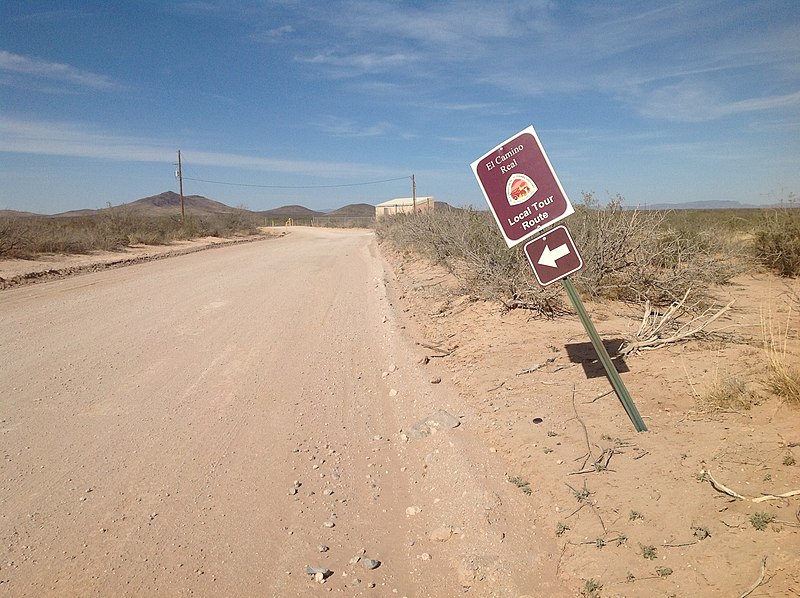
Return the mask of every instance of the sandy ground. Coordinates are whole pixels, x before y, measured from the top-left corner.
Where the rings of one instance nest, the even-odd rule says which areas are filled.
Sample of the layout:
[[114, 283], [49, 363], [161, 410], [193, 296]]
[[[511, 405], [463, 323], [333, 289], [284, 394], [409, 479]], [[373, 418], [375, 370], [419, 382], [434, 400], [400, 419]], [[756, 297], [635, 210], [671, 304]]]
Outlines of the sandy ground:
[[[527, 483], [535, 516], [520, 512], [520, 527], [535, 527], [558, 542], [558, 574], [574, 595], [619, 596], [800, 596], [800, 492], [786, 499], [751, 502], [755, 498], [800, 490], [800, 406], [787, 406], [766, 390], [767, 362], [763, 348], [762, 321], [770, 321], [777, 338], [784, 339], [787, 363], [800, 364], [800, 280], [784, 281], [759, 272], [738, 278], [732, 285], [713, 290], [722, 305], [734, 298], [733, 309], [714, 326], [730, 339], [679, 344], [631, 356], [617, 365], [649, 431], [637, 434], [596, 360], [578, 318], [533, 319], [523, 311], [502, 311], [496, 304], [471, 301], [445, 272], [411, 256], [388, 251], [396, 277], [392, 282], [417, 338], [429, 345], [446, 348], [435, 365], [447, 369], [452, 383], [459, 389], [461, 413], [467, 413], [485, 450], [501, 456], [507, 478]], [[629, 337], [636, 331], [643, 314], [632, 307], [614, 303], [586, 305], [604, 341]], [[709, 412], [708, 396], [715, 384], [732, 377], [744, 380], [761, 402], [749, 410], [725, 409]], [[751, 517], [760, 512], [776, 518], [761, 531], [754, 528]], [[741, 500], [714, 489], [702, 471], [741, 496]]]
[[[482, 445], [477, 422], [462, 407], [456, 386], [436, 379], [437, 368], [417, 365], [426, 352], [403, 332], [403, 315], [387, 298], [386, 273], [372, 232], [296, 228], [284, 237], [6, 289], [0, 295], [0, 364], [2, 483], [0, 487], [0, 594], [15, 596], [297, 596], [340, 594], [359, 596], [455, 596], [469, 588], [474, 596], [570, 595], [570, 584], [557, 576], [558, 546], [550, 530], [536, 529], [536, 507], [505, 479], [503, 459]], [[332, 571], [323, 584], [307, 573], [306, 566]]]
[[[800, 466], [784, 464], [798, 454], [800, 410], [782, 404], [767, 394], [759, 315], [765, 307], [789, 327], [789, 355], [800, 355], [797, 312], [786, 311], [800, 287], [757, 274], [718, 291], [738, 301], [722, 325], [734, 327], [737, 342], [689, 343], [627, 358], [622, 375], [650, 431], [637, 434], [595, 363], [578, 319], [541, 320], [466, 298], [443, 271], [378, 247], [371, 232], [294, 228], [281, 237], [91, 273], [94, 256], [77, 259], [80, 274], [0, 291], [0, 448], [3, 456], [0, 489], [0, 595], [17, 596], [305, 596], [335, 594], [359, 596], [740, 596], [762, 580], [750, 596], [800, 596], [800, 496], [754, 504], [750, 498], [800, 489]], [[701, 399], [714, 381], [733, 374], [746, 377], [764, 400], [750, 410], [707, 413]], [[603, 339], [622, 338], [637, 326], [640, 315], [626, 305], [588, 305]], [[747, 501], [726, 496], [699, 475], [704, 468]], [[749, 520], [756, 511], [776, 516], [761, 532]], [[322, 584], [306, 571], [307, 565], [324, 571]], [[0, 277], [11, 279], [11, 264], [0, 262]]]

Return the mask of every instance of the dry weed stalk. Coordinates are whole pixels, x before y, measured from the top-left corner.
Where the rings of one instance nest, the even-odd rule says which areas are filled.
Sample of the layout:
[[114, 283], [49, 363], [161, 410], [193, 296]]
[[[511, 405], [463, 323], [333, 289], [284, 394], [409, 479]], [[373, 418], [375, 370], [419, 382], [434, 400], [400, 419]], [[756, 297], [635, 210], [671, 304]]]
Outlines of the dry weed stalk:
[[729, 310], [735, 301], [732, 301], [715, 312], [711, 307], [681, 325], [677, 319], [688, 311], [686, 307], [686, 301], [692, 290], [688, 288], [679, 301], [673, 302], [665, 313], [661, 313], [653, 309], [649, 301], [645, 302], [643, 317], [638, 330], [633, 339], [625, 342], [618, 352], [623, 356], [639, 351], [657, 349], [669, 344], [685, 341], [708, 334], [706, 328]]
[[790, 334], [790, 325], [793, 309], [793, 301], [790, 301], [788, 310], [785, 329], [775, 325], [772, 315], [772, 311], [770, 307], [765, 316], [763, 307], [761, 311], [761, 321], [762, 335], [770, 376], [768, 383], [770, 390], [780, 397], [790, 402], [800, 404], [800, 368], [794, 365], [790, 365], [787, 353], [787, 347]]

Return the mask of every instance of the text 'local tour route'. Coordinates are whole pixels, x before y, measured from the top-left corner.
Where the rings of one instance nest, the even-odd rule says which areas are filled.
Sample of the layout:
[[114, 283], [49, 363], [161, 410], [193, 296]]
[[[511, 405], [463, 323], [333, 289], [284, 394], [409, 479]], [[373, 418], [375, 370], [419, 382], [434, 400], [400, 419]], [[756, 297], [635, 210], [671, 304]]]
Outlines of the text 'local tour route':
[[471, 164], [472, 169], [508, 246], [513, 246], [532, 236], [538, 231], [572, 214], [574, 211], [532, 125], [498, 146]]

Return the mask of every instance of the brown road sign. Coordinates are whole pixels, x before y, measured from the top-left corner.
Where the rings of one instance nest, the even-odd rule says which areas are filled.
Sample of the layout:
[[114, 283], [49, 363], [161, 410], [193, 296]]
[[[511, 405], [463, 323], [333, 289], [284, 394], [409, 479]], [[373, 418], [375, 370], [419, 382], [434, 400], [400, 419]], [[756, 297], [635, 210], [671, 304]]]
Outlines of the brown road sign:
[[583, 265], [583, 261], [576, 248], [569, 232], [563, 224], [530, 241], [524, 247], [524, 251], [533, 269], [535, 275], [541, 286], [546, 286], [561, 279], [581, 269]]
[[574, 212], [574, 211], [532, 125], [498, 146], [471, 164], [474, 173], [508, 246], [512, 247]]

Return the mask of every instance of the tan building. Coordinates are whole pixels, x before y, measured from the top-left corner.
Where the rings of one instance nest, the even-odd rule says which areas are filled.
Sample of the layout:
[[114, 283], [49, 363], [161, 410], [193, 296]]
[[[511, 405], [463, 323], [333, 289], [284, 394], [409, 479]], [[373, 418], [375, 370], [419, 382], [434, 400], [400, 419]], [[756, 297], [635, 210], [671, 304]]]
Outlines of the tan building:
[[417, 213], [432, 211], [434, 208], [434, 197], [430, 196], [424, 197], [417, 197], [415, 202], [414, 198], [397, 198], [379, 204], [375, 206], [376, 212], [376, 218], [398, 214], [408, 214], [413, 213], [415, 209]]

